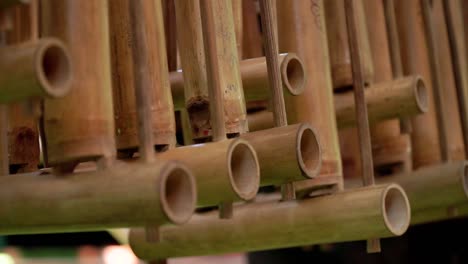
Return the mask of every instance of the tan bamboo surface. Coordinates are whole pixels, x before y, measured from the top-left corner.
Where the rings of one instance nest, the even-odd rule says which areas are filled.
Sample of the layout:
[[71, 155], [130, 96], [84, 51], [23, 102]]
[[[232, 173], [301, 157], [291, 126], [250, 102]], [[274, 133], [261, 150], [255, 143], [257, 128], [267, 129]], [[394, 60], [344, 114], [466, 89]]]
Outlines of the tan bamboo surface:
[[[464, 1], [453, 0], [455, 1], [445, 1], [443, 2], [449, 37], [453, 62], [453, 65], [460, 109], [462, 129], [463, 129], [464, 140], [465, 146], [468, 146], [468, 44], [465, 43], [468, 39], [468, 4]], [[465, 148], [465, 156], [468, 156], [468, 148]], [[465, 10], [463, 15], [461, 10]], [[465, 36], [463, 33], [464, 30]]]
[[[243, 40], [243, 32], [244, 28], [243, 21], [243, 0], [231, 0], [233, 17], [235, 33], [238, 58], [241, 59], [243, 58], [243, 46], [242, 48]], [[251, 25], [246, 25], [249, 26]]]
[[447, 128], [448, 154], [450, 160], [465, 160], [465, 150], [462, 127], [461, 124], [461, 118], [456, 85], [455, 80], [453, 64], [453, 58], [451, 54], [446, 19], [444, 12], [443, 0], [435, 0], [432, 4], [432, 10], [431, 10], [434, 21], [434, 29], [437, 41], [437, 45], [436, 56], [438, 56], [439, 66], [440, 82], [443, 93], [444, 105], [443, 117], [446, 121]]
[[106, 1], [43, 0], [40, 5], [41, 13], [41, 36], [46, 37], [56, 37], [62, 40], [69, 49], [73, 63], [73, 70], [72, 91], [66, 96], [58, 100], [45, 100], [44, 107], [44, 126], [46, 142], [44, 146], [47, 150], [49, 163], [54, 165], [93, 159], [101, 157], [109, 158], [115, 156], [116, 149], [114, 127], [109, 50], [108, 17], [108, 7]]
[[[327, 30], [328, 41], [333, 82], [333, 86], [335, 89], [353, 86], [353, 79], [351, 65], [351, 60], [348, 36], [346, 24], [344, 0], [325, 0], [325, 19]], [[357, 36], [360, 48], [362, 51], [361, 59], [363, 66], [364, 81], [368, 83], [373, 81], [373, 72], [372, 55], [370, 51], [369, 38], [368, 40], [367, 32], [363, 31]], [[364, 13], [363, 3], [358, 3], [356, 11], [359, 19], [358, 23], [360, 28], [366, 28], [366, 17]]]
[[[132, 50], [138, 44], [133, 34], [132, 24], [129, 9], [131, 0], [116, 0], [109, 4], [109, 15], [111, 46], [112, 78], [116, 132], [116, 140], [118, 149], [129, 149], [138, 147], [137, 118], [137, 108], [134, 89], [137, 75], [133, 73], [135, 66], [138, 70], [137, 57], [132, 54]], [[137, 55], [144, 52], [148, 55], [144, 59], [149, 74], [145, 75], [149, 80], [144, 86], [150, 101], [151, 110], [150, 132], [153, 136], [153, 145], [160, 145], [175, 146], [175, 120], [169, 81], [162, 13], [159, 1], [143, 1], [143, 9], [148, 13], [139, 17], [146, 33], [145, 50], [137, 49]]]
[[[264, 101], [268, 99], [270, 95], [269, 89], [268, 75], [265, 57], [260, 57], [258, 58], [248, 59], [240, 62], [240, 70], [245, 98], [246, 102], [257, 101]], [[308, 77], [306, 71], [304, 63], [295, 53], [284, 53], [279, 55], [279, 61], [284, 94], [285, 97], [299, 95], [304, 91]], [[170, 73], [170, 80], [175, 109], [185, 108], [184, 97], [185, 73], [180, 71]]]
[[441, 159], [439, 136], [435, 108], [433, 90], [428, 53], [427, 40], [424, 30], [424, 24], [421, 5], [420, 1], [412, 1], [396, 0], [395, 4], [398, 28], [404, 73], [406, 75], [416, 74], [421, 75], [426, 82], [429, 106], [427, 113], [413, 117], [411, 121], [413, 129], [411, 134], [411, 138], [413, 157], [413, 167], [416, 169], [425, 166], [439, 163]]
[[[446, 214], [452, 206], [459, 207], [459, 206], [466, 207], [468, 200], [468, 165], [466, 161], [456, 161], [448, 163], [433, 165], [407, 173], [400, 173], [377, 178], [377, 183], [382, 184], [393, 183], [397, 183], [406, 191], [411, 207], [412, 214], [410, 223], [414, 224], [434, 221], [441, 216], [433, 215], [433, 212], [439, 212], [444, 208]], [[346, 181], [346, 188], [362, 186], [357, 180]], [[444, 217], [451, 218], [450, 214]]]
[[258, 16], [256, 6], [256, 0], [242, 0], [242, 13], [243, 25], [246, 25], [243, 27], [242, 46], [242, 58], [247, 59], [261, 57], [263, 56], [262, 43], [262, 39], [260, 30], [260, 26], [258, 22]]
[[5, 46], [0, 49], [0, 70], [2, 73], [0, 76], [0, 103], [16, 102], [30, 98], [46, 97], [49, 98], [59, 98], [63, 97], [70, 92], [71, 88], [72, 73], [72, 66], [69, 51], [62, 42], [54, 38], [45, 38], [37, 41]]
[[0, 10], [3, 9], [10, 8], [16, 5], [22, 5], [27, 4], [31, 1], [29, 0], [2, 0], [0, 3]]
[[333, 91], [328, 56], [328, 49], [324, 16], [323, 1], [277, 1], [277, 10], [279, 45], [280, 52], [294, 52], [302, 59], [308, 81], [302, 94], [298, 96], [285, 97], [289, 124], [308, 122], [319, 131], [319, 141], [322, 147], [322, 162], [321, 173], [316, 179], [308, 180], [309, 186], [318, 186], [324, 183], [342, 185], [342, 169], [333, 102]]
[[307, 179], [315, 177], [319, 174], [321, 165], [321, 147], [318, 141], [318, 136], [314, 129], [308, 124], [303, 123], [288, 126], [278, 127], [266, 130], [247, 133], [240, 136], [249, 142], [255, 150], [257, 154], [260, 167], [261, 186], [278, 185], [294, 181]]
[[249, 200], [254, 198], [258, 190], [260, 182], [260, 174], [259, 163], [256, 152], [248, 142], [242, 139], [231, 139], [212, 143], [198, 144], [172, 149], [157, 155], [158, 158], [165, 160], [176, 160], [184, 163], [193, 173], [196, 179], [198, 196], [197, 205], [199, 207], [215, 206], [226, 201]]
[[143, 226], [149, 223], [154, 224], [161, 224], [172, 223], [181, 224], [187, 221], [195, 210], [196, 194], [195, 182], [192, 173], [185, 166], [178, 162], [173, 161], [161, 162], [151, 164], [136, 162], [132, 164], [121, 162], [111, 167], [102, 170], [64, 175], [42, 174], [38, 172], [27, 174], [18, 174], [0, 177], [3, 182], [1, 194], [0, 213], [2, 217], [1, 234], [13, 234], [65, 232], [92, 230], [101, 230], [106, 228], [136, 226]]
[[157, 244], [150, 244], [145, 241], [141, 229], [131, 229], [129, 238], [130, 244], [135, 254], [142, 259], [149, 260], [160, 258], [202, 255], [261, 250], [305, 245], [359, 240], [364, 239], [371, 235], [378, 235], [382, 237], [401, 235], [406, 231], [410, 220], [410, 210], [407, 198], [402, 188], [395, 184], [357, 189], [305, 200], [284, 202], [273, 201], [240, 205], [236, 208], [236, 217], [229, 220], [218, 220], [215, 212], [194, 216], [186, 225], [177, 227], [162, 227], [161, 232], [162, 240]]

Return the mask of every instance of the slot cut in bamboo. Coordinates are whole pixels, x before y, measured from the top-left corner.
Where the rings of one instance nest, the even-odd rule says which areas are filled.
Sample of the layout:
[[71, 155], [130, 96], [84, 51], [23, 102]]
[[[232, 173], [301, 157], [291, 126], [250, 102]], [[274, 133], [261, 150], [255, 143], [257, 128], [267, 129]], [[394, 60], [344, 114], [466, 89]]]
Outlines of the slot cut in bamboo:
[[69, 52], [62, 42], [53, 38], [39, 39], [39, 41], [0, 47], [0, 103], [7, 103], [20, 101], [36, 97], [59, 98], [64, 96], [70, 92], [72, 76], [72, 66]]
[[[353, 79], [351, 65], [351, 59], [348, 36], [348, 32], [346, 26], [346, 12], [344, 0], [324, 0], [325, 8], [325, 20], [326, 24], [329, 49], [329, 53], [332, 72], [333, 84], [334, 89], [338, 89], [353, 86]], [[358, 33], [358, 44], [361, 50], [362, 50], [361, 59], [363, 66], [363, 76], [365, 83], [369, 83], [373, 81], [373, 71], [372, 58], [367, 32], [363, 31]], [[362, 4], [358, 4], [356, 10], [360, 29], [361, 28], [366, 28], [366, 16], [365, 16]]]
[[341, 192], [334, 194], [298, 201], [281, 202], [273, 201], [240, 205], [236, 209], [236, 217], [229, 220], [218, 220], [215, 212], [194, 216], [186, 225], [175, 227], [162, 227], [161, 232], [162, 240], [157, 244], [149, 244], [144, 239], [144, 232], [140, 229], [131, 229], [129, 237], [131, 248], [138, 257], [147, 260], [163, 259], [163, 258], [262, 250], [316, 244], [360, 240], [372, 236], [386, 237], [402, 235], [407, 229], [410, 221], [410, 207], [405, 193], [402, 188], [394, 184], [390, 184]]
[[27, 174], [18, 174], [0, 177], [1, 185], [1, 193], [0, 214], [2, 218], [0, 234], [21, 234], [84, 231], [133, 226], [137, 227], [149, 224], [185, 223], [192, 215], [195, 209], [196, 195], [196, 187], [192, 173], [181, 163], [173, 161], [168, 161], [155, 164], [145, 164], [138, 162], [131, 164], [121, 162], [103, 170], [62, 175], [43, 174], [39, 172]]
[[56, 167], [65, 167], [69, 164], [85, 161], [101, 159], [112, 159], [116, 153], [110, 67], [108, 23], [108, 10], [107, 1], [43, 0], [40, 2], [41, 32], [42, 37], [56, 37], [63, 41], [70, 51], [70, 56], [73, 63], [73, 76], [71, 92], [63, 98], [51, 100], [45, 99], [44, 106], [43, 128], [45, 133], [42, 137], [46, 141], [42, 146], [46, 148], [49, 164]]
[[[151, 116], [147, 133], [152, 134], [152, 145], [162, 148], [175, 147], [175, 119], [170, 88], [163, 22], [161, 7], [159, 1], [143, 1], [142, 3], [145, 14], [139, 14], [137, 18], [138, 22], [133, 22], [129, 10], [130, 6], [136, 4], [129, 0], [116, 0], [109, 4], [109, 14], [111, 45], [112, 76], [117, 148], [121, 150], [135, 149], [139, 145], [138, 134], [137, 107], [135, 96], [135, 83], [144, 80], [141, 78], [147, 79], [144, 84], [145, 100], [149, 100]], [[136, 34], [140, 29], [145, 36], [143, 40], [137, 39]], [[140, 77], [141, 66], [145, 68], [145, 73]]]
[[[258, 58], [248, 59], [240, 62], [240, 70], [245, 98], [247, 102], [259, 100], [266, 100], [269, 96], [269, 85], [266, 61], [265, 57]], [[307, 81], [307, 76], [305, 66], [302, 60], [295, 53], [284, 53], [279, 55], [279, 60], [282, 84], [285, 97], [290, 96], [294, 96], [302, 94], [305, 88]], [[185, 107], [184, 99], [184, 88], [185, 82], [184, 71], [170, 72], [170, 79], [175, 108], [180, 109]]]
[[342, 169], [333, 102], [333, 90], [329, 62], [323, 6], [324, 2], [319, 0], [309, 1], [296, 0], [292, 1], [277, 1], [277, 20], [280, 52], [295, 52], [302, 60], [308, 80], [305, 85], [304, 92], [299, 96], [285, 96], [289, 124], [306, 122], [315, 127], [319, 132], [319, 141], [322, 148], [322, 165], [320, 175], [314, 179], [308, 180], [311, 185], [320, 186], [326, 178], [327, 186], [332, 185], [342, 186]]
[[242, 139], [232, 139], [211, 143], [199, 144], [172, 149], [156, 155], [158, 159], [169, 160], [177, 160], [184, 163], [193, 173], [196, 180], [198, 197], [197, 203], [197, 207], [205, 207], [214, 206], [226, 201], [249, 200], [254, 198], [259, 187], [260, 179], [260, 175], [259, 164], [256, 152], [248, 142]]
[[278, 127], [262, 131], [252, 132], [241, 135], [241, 137], [249, 142], [256, 151], [259, 160], [261, 180], [261, 186], [266, 186], [273, 185], [278, 186], [285, 183], [313, 178], [319, 174], [321, 166], [321, 148], [318, 141], [318, 137], [315, 131], [310, 125], [304, 123], [280, 127]]

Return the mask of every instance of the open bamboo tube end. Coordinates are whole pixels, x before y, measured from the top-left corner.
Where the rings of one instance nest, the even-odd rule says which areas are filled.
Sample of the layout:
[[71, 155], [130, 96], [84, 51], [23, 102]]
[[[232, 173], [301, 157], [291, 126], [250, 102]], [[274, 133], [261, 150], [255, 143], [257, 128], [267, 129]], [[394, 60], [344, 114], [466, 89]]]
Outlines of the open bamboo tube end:
[[301, 59], [295, 54], [289, 53], [284, 59], [280, 67], [283, 82], [286, 87], [291, 93], [293, 95], [300, 95], [304, 91], [305, 87], [306, 80], [305, 67]]
[[297, 154], [299, 165], [305, 177], [312, 178], [318, 175], [320, 171], [322, 162], [321, 161], [322, 154], [318, 136], [313, 128], [307, 123], [302, 123], [298, 131], [297, 142]]
[[188, 221], [191, 217], [195, 210], [197, 198], [196, 191], [196, 184], [194, 176], [186, 166], [179, 162], [174, 161], [169, 163], [161, 175], [160, 196], [161, 205], [168, 219], [175, 224], [182, 224]]
[[427, 89], [423, 79], [419, 76], [418, 75], [415, 79], [416, 85], [414, 85], [415, 89], [414, 91], [417, 104], [422, 112], [425, 113], [428, 111], [428, 106], [429, 102]]
[[228, 172], [231, 185], [235, 193], [243, 200], [250, 200], [254, 198], [258, 190], [260, 183], [260, 169], [257, 154], [251, 145], [247, 142], [241, 139], [233, 141], [229, 148], [228, 155], [229, 172]]
[[397, 236], [401, 235], [406, 232], [409, 226], [410, 222], [410, 206], [408, 198], [404, 190], [398, 185], [394, 184], [390, 184], [387, 188], [383, 194], [382, 198], [383, 218], [387, 227], [393, 234]]
[[57, 39], [48, 38], [41, 40], [35, 55], [36, 57], [35, 62], [35, 66], [37, 70], [38, 80], [43, 90], [44, 94], [52, 98], [57, 98], [62, 97], [70, 91], [71, 87], [72, 74], [70, 54], [68, 50], [62, 42]]

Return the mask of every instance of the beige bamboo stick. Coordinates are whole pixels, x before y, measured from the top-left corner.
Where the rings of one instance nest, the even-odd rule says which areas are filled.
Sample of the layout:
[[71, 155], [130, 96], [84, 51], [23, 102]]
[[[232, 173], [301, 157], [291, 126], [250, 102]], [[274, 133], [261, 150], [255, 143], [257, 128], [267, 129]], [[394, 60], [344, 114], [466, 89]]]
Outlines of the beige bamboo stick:
[[424, 31], [423, 19], [421, 15], [422, 11], [420, 1], [411, 1], [395, 0], [395, 13], [397, 17], [398, 34], [399, 34], [404, 74], [408, 75], [413, 74], [419, 74], [426, 82], [428, 93], [428, 112], [424, 114], [413, 117], [411, 121], [413, 129], [411, 136], [413, 159], [413, 167], [416, 169], [420, 167], [439, 163], [441, 159], [440, 147], [433, 94], [433, 86], [431, 82], [431, 75], [429, 65], [428, 50], [426, 38]]
[[[265, 57], [261, 57], [240, 61], [240, 70], [245, 98], [246, 102], [261, 100], [267, 100], [269, 96], [269, 89], [268, 76]], [[299, 95], [304, 91], [307, 80], [306, 70], [303, 62], [295, 53], [284, 53], [279, 55], [279, 61], [281, 73], [283, 89], [285, 97]], [[170, 79], [175, 109], [180, 109], [185, 107], [184, 96], [184, 91], [185, 79], [183, 71], [170, 72]]]
[[16, 5], [22, 5], [27, 4], [31, 1], [27, 0], [2, 0], [0, 3], [0, 10], [3, 9], [9, 8]]
[[[243, 20], [243, 0], [231, 0], [232, 9], [234, 25], [236, 41], [237, 50], [238, 58], [242, 60], [243, 54], [243, 46], [242, 48], [243, 40], [243, 33], [244, 29]], [[251, 25], [246, 25], [249, 26]]]
[[47, 148], [48, 160], [52, 165], [63, 164], [80, 161], [91, 160], [101, 157], [110, 158], [115, 156], [114, 119], [113, 113], [109, 53], [108, 16], [107, 1], [42, 0], [40, 5], [41, 11], [41, 35], [45, 37], [53, 36], [62, 40], [70, 50], [74, 77], [72, 83], [72, 91], [66, 96], [58, 100], [46, 100], [44, 104], [44, 126], [46, 142], [43, 146]]
[[71, 91], [72, 69], [70, 54], [68, 50], [62, 42], [53, 38], [45, 38], [35, 42], [30, 42], [8, 46], [0, 48], [0, 103], [4, 103], [15, 102], [36, 97], [59, 98], [64, 96]]
[[177, 160], [187, 164], [188, 168], [192, 171], [196, 179], [197, 184], [198, 196], [197, 207], [215, 206], [226, 201], [249, 200], [254, 198], [259, 186], [260, 180], [260, 173], [257, 155], [254, 149], [247, 141], [240, 139], [232, 139], [213, 143], [199, 144], [183, 147], [176, 148], [157, 155], [157, 157], [166, 160]]
[[[332, 72], [333, 86], [336, 89], [353, 86], [353, 79], [351, 67], [351, 60], [348, 36], [346, 25], [344, 0], [328, 0], [324, 1], [325, 7], [325, 19], [328, 35], [327, 33], [330, 56], [330, 60]], [[361, 54], [361, 59], [363, 66], [364, 81], [367, 83], [372, 82], [374, 69], [373, 68], [369, 42], [366, 31], [358, 33], [360, 34], [357, 36], [360, 49], [364, 51]], [[366, 28], [366, 17], [364, 13], [363, 7], [360, 3], [356, 11], [360, 28]]]
[[[468, 130], [468, 46], [466, 42], [468, 39], [468, 4], [464, 1], [459, 1], [456, 0], [452, 1], [443, 1], [444, 6], [445, 16], [447, 20], [447, 28], [449, 36], [453, 61], [453, 65], [460, 109], [461, 117], [461, 122], [463, 131], [465, 147], [465, 156], [468, 156]], [[465, 10], [463, 15], [460, 10]]]
[[143, 226], [147, 224], [162, 224], [171, 223], [182, 224], [190, 218], [195, 208], [196, 196], [195, 184], [192, 173], [182, 164], [174, 161], [168, 161], [155, 164], [144, 164], [139, 162], [131, 164], [125, 163], [120, 163], [102, 170], [64, 175], [41, 174], [40, 172], [29, 174], [22, 174], [0, 177], [0, 181], [3, 181], [1, 194], [0, 213], [2, 217], [1, 234], [16, 234], [62, 232], [80, 231], [133, 226]]
[[244, 59], [255, 58], [263, 56], [262, 43], [262, 38], [260, 30], [260, 26], [258, 21], [258, 17], [256, 4], [256, 0], [242, 0], [242, 13], [243, 25], [248, 25], [243, 27], [242, 46], [242, 58]]
[[285, 97], [289, 124], [308, 122], [320, 132], [319, 141], [322, 147], [322, 165], [320, 175], [311, 181], [312, 186], [315, 182], [319, 186], [323, 180], [318, 178], [326, 178], [341, 186], [342, 167], [338, 144], [337, 130], [333, 102], [333, 95], [326, 37], [326, 29], [324, 19], [323, 1], [315, 1], [312, 7], [308, 1], [294, 0], [296, 1], [277, 1], [277, 11], [279, 44], [280, 52], [295, 52], [303, 61], [306, 75], [308, 80], [303, 93], [298, 96]]
[[296, 124], [283, 127], [278, 127], [262, 131], [253, 132], [244, 134], [241, 137], [250, 143], [257, 153], [260, 166], [261, 186], [278, 185], [294, 181], [316, 177], [320, 171], [321, 163], [321, 152], [317, 134], [311, 126], [307, 124]]
[[[136, 103], [135, 90], [135, 82], [147, 79], [143, 86], [146, 94], [143, 98], [148, 101], [152, 117], [147, 117], [148, 129], [147, 133], [153, 137], [149, 146], [150, 156], [153, 156], [153, 145], [160, 146], [175, 146], [175, 121], [171, 95], [169, 91], [168, 69], [161, 9], [155, 7], [159, 5], [159, 1], [146, 1], [142, 2], [146, 15], [138, 14], [138, 23], [132, 23], [129, 11], [130, 4], [134, 1], [126, 0], [115, 0], [109, 6], [109, 16], [111, 43], [111, 52], [114, 107], [116, 127], [116, 139], [118, 149], [130, 149], [138, 147], [137, 110], [140, 105]], [[144, 30], [145, 41], [140, 41], [135, 37], [136, 31], [135, 26]], [[148, 74], [139, 75], [140, 67], [147, 67]], [[132, 54], [134, 48], [136, 53]]]
[[131, 229], [129, 239], [132, 249], [137, 256], [146, 260], [152, 260], [160, 258], [215, 254], [231, 252], [250, 251], [316, 244], [359, 240], [375, 234], [384, 237], [400, 235], [406, 231], [410, 220], [410, 210], [408, 201], [402, 188], [395, 184], [380, 186], [370, 187], [309, 199], [278, 204], [277, 201], [247, 204], [236, 207], [236, 217], [230, 220], [217, 220], [215, 213], [210, 213], [194, 216], [186, 225], [178, 227], [163, 227], [161, 233], [163, 238], [159, 244], [148, 244], [142, 237], [141, 229]]

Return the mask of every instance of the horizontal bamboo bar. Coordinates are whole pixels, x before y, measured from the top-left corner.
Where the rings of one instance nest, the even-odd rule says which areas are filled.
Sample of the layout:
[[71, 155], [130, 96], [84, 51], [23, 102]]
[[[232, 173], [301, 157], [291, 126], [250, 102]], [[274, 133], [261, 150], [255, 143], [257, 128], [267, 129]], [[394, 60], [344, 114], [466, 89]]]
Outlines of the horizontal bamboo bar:
[[318, 175], [321, 165], [321, 150], [315, 130], [308, 124], [303, 123], [282, 127], [278, 127], [266, 130], [248, 133], [241, 135], [241, 137], [249, 142], [255, 150], [257, 154], [260, 166], [261, 186], [274, 185], [279, 185], [288, 182], [312, 178]]
[[158, 158], [165, 160], [177, 160], [182, 162], [187, 165], [194, 175], [197, 183], [198, 196], [197, 207], [214, 206], [226, 201], [249, 200], [254, 198], [257, 192], [260, 181], [260, 177], [259, 164], [256, 152], [248, 142], [242, 139], [232, 139], [213, 143], [199, 144], [172, 149], [164, 152], [157, 155]]
[[[269, 97], [269, 91], [268, 76], [265, 57], [251, 59], [240, 61], [240, 69], [241, 75], [245, 98], [246, 101], [264, 100]], [[279, 55], [279, 59], [282, 81], [285, 93], [285, 95], [298, 95], [302, 93], [305, 87], [306, 79], [304, 65], [301, 59], [293, 53], [284, 53]], [[184, 81], [182, 71], [170, 72], [170, 79], [172, 90], [172, 94], [175, 108], [180, 109], [185, 107], [184, 96]]]
[[2, 47], [0, 49], [0, 103], [6, 103], [23, 100], [33, 97], [45, 97], [54, 98], [63, 97], [71, 90], [72, 68], [69, 51], [61, 41], [53, 38], [45, 38], [38, 41]]
[[137, 256], [146, 260], [151, 260], [174, 257], [215, 254], [231, 252], [251, 251], [316, 244], [349, 241], [366, 239], [371, 236], [388, 237], [403, 234], [409, 225], [410, 217], [410, 208], [406, 195], [402, 188], [394, 184], [368, 187], [305, 200], [278, 203], [274, 201], [241, 205], [235, 208], [236, 216], [228, 220], [217, 219], [216, 211], [194, 216], [185, 226], [175, 227], [161, 227], [161, 241], [156, 244], [146, 243], [143, 229], [131, 229], [129, 237], [130, 245]]
[[159, 162], [152, 164], [132, 163], [119, 163], [109, 169], [65, 175], [58, 175], [34, 173], [28, 174], [18, 174], [0, 177], [1, 184], [0, 199], [0, 216], [2, 220], [0, 227], [0, 234], [22, 234], [85, 231], [134, 226], [143, 226], [147, 224], [162, 224], [171, 223], [182, 224], [190, 218], [195, 208], [196, 196], [195, 182], [192, 173], [181, 163], [173, 161]]

